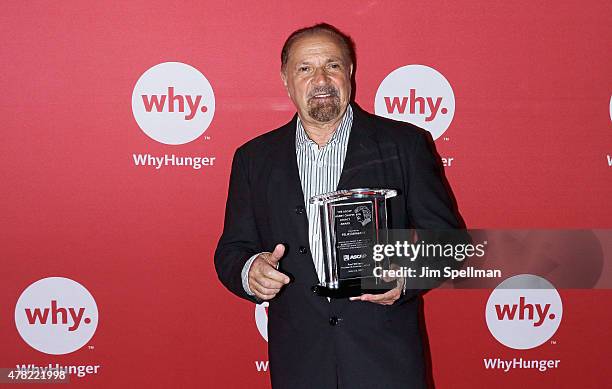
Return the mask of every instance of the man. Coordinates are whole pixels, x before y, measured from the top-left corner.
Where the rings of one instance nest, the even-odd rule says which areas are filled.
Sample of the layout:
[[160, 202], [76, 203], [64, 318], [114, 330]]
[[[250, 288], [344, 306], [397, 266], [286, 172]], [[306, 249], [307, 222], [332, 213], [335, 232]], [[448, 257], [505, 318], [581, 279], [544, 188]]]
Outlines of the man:
[[286, 41], [281, 56], [281, 78], [298, 113], [288, 124], [247, 142], [236, 151], [232, 166], [224, 229], [215, 254], [216, 269], [223, 284], [236, 295], [254, 302], [269, 301], [268, 337], [271, 380], [273, 388], [419, 388], [425, 386], [424, 358], [418, 318], [420, 301], [415, 290], [397, 288], [380, 295], [365, 295], [350, 299], [326, 299], [310, 292], [323, 273], [317, 209], [308, 203], [310, 196], [335, 190], [366, 187], [398, 189], [399, 195], [387, 201], [390, 228], [456, 229], [459, 225], [426, 132], [414, 126], [377, 117], [363, 111], [350, 101], [355, 56], [350, 39], [331, 25], [321, 24], [295, 31]]

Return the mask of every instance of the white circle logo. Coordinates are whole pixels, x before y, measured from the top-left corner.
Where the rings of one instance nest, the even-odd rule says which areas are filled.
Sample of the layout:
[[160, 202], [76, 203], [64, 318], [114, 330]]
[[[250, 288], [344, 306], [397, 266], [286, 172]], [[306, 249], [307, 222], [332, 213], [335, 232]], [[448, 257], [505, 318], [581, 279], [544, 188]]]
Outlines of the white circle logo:
[[521, 350], [534, 348], [549, 340], [556, 332], [561, 322], [563, 310], [561, 298], [559, 294], [552, 284], [542, 277], [528, 274], [514, 276], [505, 280], [497, 286], [488, 299], [485, 313], [487, 325], [491, 333], [499, 342], [508, 347]]
[[263, 339], [267, 342], [268, 340], [268, 331], [267, 327], [268, 323], [268, 317], [267, 310], [269, 306], [269, 302], [265, 302], [256, 305], [255, 310], [255, 320], [257, 328], [259, 332]]
[[441, 136], [449, 127], [453, 118], [455, 110], [455, 99], [453, 91], [449, 82], [442, 74], [430, 67], [422, 65], [407, 65], [394, 70], [381, 83], [377, 91], [375, 99], [375, 114], [396, 120], [412, 123], [429, 131], [434, 140]]
[[154, 66], [147, 70], [139, 79], [134, 88], [132, 96], [132, 109], [134, 117], [142, 131], [151, 138], [164, 144], [175, 145], [185, 144], [196, 139], [204, 133], [211, 123], [215, 112], [215, 98], [211, 85], [202, 73], [190, 65], [178, 62], [166, 62]]
[[18, 332], [25, 342], [38, 351], [48, 354], [58, 355], [70, 353], [77, 350], [86, 344], [94, 335], [98, 322], [98, 309], [94, 299], [87, 289], [80, 284], [70, 279], [61, 277], [48, 277], [35, 282], [26, 288], [18, 299], [15, 309], [15, 321]]

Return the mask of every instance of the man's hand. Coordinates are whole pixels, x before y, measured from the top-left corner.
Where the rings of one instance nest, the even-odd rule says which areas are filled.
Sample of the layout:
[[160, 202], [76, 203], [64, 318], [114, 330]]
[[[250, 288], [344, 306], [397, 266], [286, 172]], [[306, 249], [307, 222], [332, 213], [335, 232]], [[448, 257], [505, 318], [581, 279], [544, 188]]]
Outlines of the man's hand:
[[367, 301], [383, 305], [391, 305], [399, 298], [401, 294], [401, 290], [397, 287], [393, 289], [382, 294], [366, 294], [359, 296], [350, 298], [351, 301]]
[[249, 270], [248, 281], [250, 290], [261, 300], [269, 300], [275, 297], [282, 287], [290, 282], [289, 277], [277, 270], [278, 264], [285, 252], [285, 248], [282, 244], [278, 244], [272, 253], [262, 253], [254, 260]]
[[383, 305], [391, 305], [401, 296], [405, 279], [403, 278], [398, 278], [397, 286], [393, 289], [386, 292], [382, 294], [366, 294], [359, 296], [350, 298], [351, 301], [367, 301]]

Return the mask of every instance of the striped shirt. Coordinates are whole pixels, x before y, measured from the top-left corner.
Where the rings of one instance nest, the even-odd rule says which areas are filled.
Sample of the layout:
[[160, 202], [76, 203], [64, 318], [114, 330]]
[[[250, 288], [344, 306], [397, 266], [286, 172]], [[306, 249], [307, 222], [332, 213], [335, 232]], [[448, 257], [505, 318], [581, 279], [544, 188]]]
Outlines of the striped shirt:
[[320, 216], [317, 205], [310, 204], [309, 199], [313, 196], [336, 191], [344, 163], [353, 117], [352, 110], [349, 104], [341, 122], [329, 141], [325, 146], [320, 147], [308, 137], [298, 117], [296, 135], [296, 152], [299, 174], [303, 191], [309, 227], [309, 244], [315, 268], [320, 282], [324, 279], [324, 265], [321, 238]]
[[[316, 205], [310, 204], [309, 199], [313, 196], [335, 191], [339, 181], [344, 163], [353, 119], [352, 107], [348, 105], [346, 111], [340, 124], [327, 144], [321, 148], [309, 138], [299, 118], [297, 120], [295, 143], [297, 162], [309, 226], [309, 244], [315, 268], [319, 281], [323, 281], [324, 271], [323, 254], [320, 233], [320, 217]], [[242, 270], [242, 284], [245, 291], [250, 295], [254, 295], [248, 285], [248, 272], [252, 263], [259, 254], [255, 254], [248, 260]]]

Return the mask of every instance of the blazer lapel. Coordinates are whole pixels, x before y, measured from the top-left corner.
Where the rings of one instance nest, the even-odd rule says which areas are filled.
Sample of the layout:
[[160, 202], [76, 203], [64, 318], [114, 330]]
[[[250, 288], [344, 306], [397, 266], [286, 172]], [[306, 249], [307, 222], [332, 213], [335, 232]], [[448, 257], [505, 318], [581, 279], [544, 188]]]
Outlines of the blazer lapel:
[[377, 143], [374, 138], [376, 133], [373, 128], [369, 126], [367, 118], [363, 112], [356, 105], [351, 105], [353, 109], [353, 121], [348, 143], [344, 165], [338, 185], [338, 190], [345, 189], [352, 189], [351, 184], [352, 179], [365, 167], [372, 161], [373, 157], [377, 156]]
[[[295, 142], [296, 117], [282, 129], [277, 143], [271, 151], [270, 155], [273, 160], [270, 166], [268, 190], [269, 208], [274, 209], [272, 222], [284, 232], [289, 232], [295, 237], [294, 241], [307, 245], [309, 241], [309, 231], [308, 220], [306, 216], [304, 197], [297, 162]], [[313, 261], [310, 252], [305, 256], [298, 255], [294, 257], [306, 265], [308, 280], [313, 286], [318, 281]], [[290, 251], [296, 252], [299, 247], [289, 247]]]

